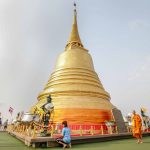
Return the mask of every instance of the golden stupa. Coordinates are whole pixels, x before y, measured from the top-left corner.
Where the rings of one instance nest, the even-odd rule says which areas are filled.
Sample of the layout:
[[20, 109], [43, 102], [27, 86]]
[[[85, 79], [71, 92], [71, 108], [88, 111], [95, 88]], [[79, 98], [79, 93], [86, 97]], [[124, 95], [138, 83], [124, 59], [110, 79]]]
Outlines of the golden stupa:
[[94, 68], [93, 63], [91, 56], [88, 52], [88, 50], [84, 48], [79, 36], [77, 22], [77, 13], [75, 8], [74, 11], [74, 17], [71, 34], [64, 51], [60, 54], [58, 58], [56, 63], [55, 68], [48, 81], [43, 91], [39, 95], [37, 104], [34, 106], [39, 107], [46, 102], [47, 95], [51, 95], [52, 99], [52, 102], [54, 106], [54, 112], [53, 123], [60, 123], [65, 120], [72, 124], [99, 124], [106, 121], [114, 120], [112, 112], [112, 109], [115, 108], [110, 101], [110, 96], [108, 92], [106, 92]]

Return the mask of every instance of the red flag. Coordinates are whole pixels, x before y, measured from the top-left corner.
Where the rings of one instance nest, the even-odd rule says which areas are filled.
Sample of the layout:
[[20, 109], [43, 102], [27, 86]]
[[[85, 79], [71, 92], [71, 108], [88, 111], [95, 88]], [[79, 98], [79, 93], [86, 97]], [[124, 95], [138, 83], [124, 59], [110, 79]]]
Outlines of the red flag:
[[10, 114], [12, 115], [14, 109], [11, 107], [9, 109]]

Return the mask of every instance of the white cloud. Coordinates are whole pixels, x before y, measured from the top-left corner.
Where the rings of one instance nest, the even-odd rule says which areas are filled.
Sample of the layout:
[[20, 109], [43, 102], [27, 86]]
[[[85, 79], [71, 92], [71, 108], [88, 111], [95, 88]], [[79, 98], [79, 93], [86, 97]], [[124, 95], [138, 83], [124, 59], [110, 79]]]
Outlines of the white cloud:
[[147, 80], [145, 81], [150, 80], [150, 56], [147, 56], [142, 64], [134, 70], [133, 71], [129, 76], [128, 80]]
[[130, 21], [128, 24], [129, 29], [132, 30], [137, 30], [145, 28], [147, 28], [149, 25], [145, 20], [137, 19]]

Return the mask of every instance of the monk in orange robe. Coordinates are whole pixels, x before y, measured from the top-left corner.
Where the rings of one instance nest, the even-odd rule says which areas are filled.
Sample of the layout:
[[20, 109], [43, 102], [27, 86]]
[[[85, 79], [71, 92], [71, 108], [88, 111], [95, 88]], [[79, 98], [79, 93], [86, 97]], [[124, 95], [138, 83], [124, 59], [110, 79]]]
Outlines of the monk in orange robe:
[[141, 115], [136, 114], [136, 111], [133, 111], [132, 124], [132, 129], [133, 135], [136, 139], [137, 137], [138, 142], [136, 143], [142, 143], [142, 120], [140, 116]]

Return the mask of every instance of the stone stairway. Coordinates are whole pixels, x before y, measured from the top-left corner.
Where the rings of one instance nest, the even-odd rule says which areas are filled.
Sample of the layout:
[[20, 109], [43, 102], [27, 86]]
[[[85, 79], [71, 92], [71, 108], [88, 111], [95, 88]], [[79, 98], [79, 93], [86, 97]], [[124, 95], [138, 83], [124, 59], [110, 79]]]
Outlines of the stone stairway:
[[127, 131], [127, 126], [126, 128], [125, 124], [122, 114], [120, 110], [116, 108], [115, 108], [113, 109], [112, 110], [112, 111], [116, 124], [118, 128], [118, 132], [121, 133], [126, 133]]

